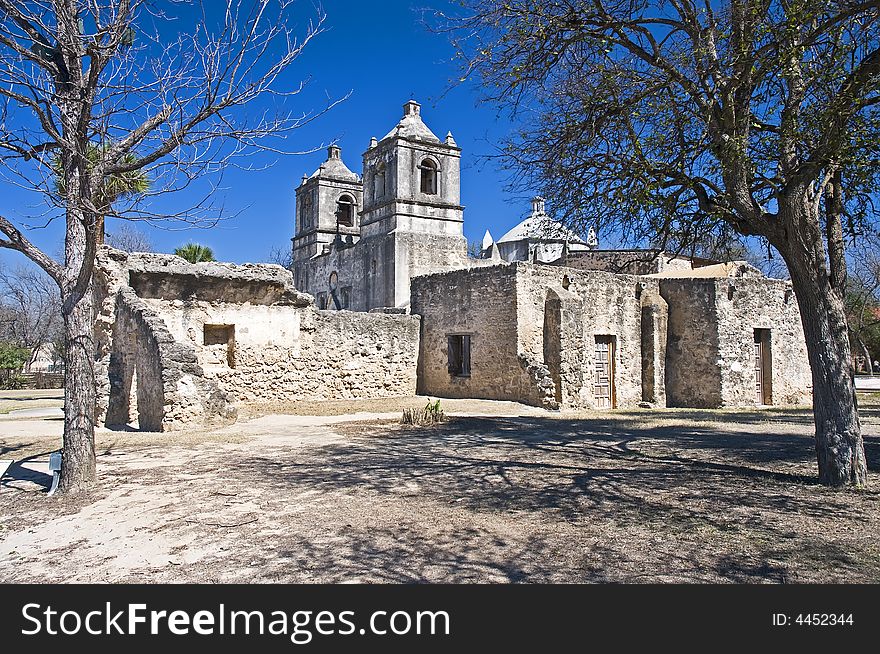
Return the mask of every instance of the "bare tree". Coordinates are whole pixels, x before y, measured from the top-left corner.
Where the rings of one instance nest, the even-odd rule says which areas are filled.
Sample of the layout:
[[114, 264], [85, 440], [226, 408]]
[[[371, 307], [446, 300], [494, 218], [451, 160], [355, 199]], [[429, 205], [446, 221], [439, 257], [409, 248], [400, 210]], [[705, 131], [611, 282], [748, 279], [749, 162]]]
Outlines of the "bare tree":
[[61, 333], [62, 324], [60, 296], [58, 288], [54, 281], [39, 268], [32, 266], [18, 266], [11, 269], [0, 264], [0, 340], [8, 342], [27, 350], [29, 354], [29, 361], [25, 364], [27, 369], [34, 362], [41, 348], [53, 343]]
[[680, 0], [464, 0], [465, 8], [440, 26], [450, 31], [464, 65], [464, 79], [474, 75], [487, 98], [513, 110], [522, 125], [504, 149], [502, 159], [524, 185], [540, 187], [550, 206], [579, 226], [598, 225], [620, 230], [638, 240], [671, 233], [680, 242], [725, 230], [765, 239], [785, 261], [800, 308], [812, 374], [819, 481], [834, 486], [867, 484], [867, 468], [855, 396], [843, 294], [845, 283], [843, 184], [848, 179], [871, 179], [878, 166], [880, 86], [880, 9], [876, 0], [726, 0], [722, 3]]
[[292, 250], [288, 247], [272, 246], [270, 249], [265, 262], [276, 264], [281, 266], [288, 270], [293, 271], [293, 257]]
[[868, 374], [875, 374], [872, 356], [877, 356], [880, 351], [880, 235], [872, 233], [861, 236], [850, 248], [849, 256], [850, 262], [846, 283], [845, 304], [852, 352], [864, 358]]
[[130, 222], [123, 222], [120, 226], [107, 234], [107, 244], [111, 247], [129, 252], [153, 252], [154, 248], [149, 236], [146, 232], [136, 227]]
[[[174, 220], [201, 224], [218, 216], [208, 194], [203, 202], [169, 217], [149, 213], [149, 197], [189, 186], [192, 181], [221, 171], [239, 156], [261, 151], [283, 153], [280, 139], [322, 112], [295, 113], [288, 102], [302, 89], [302, 83], [291, 85], [285, 74], [322, 25], [323, 14], [297, 29], [291, 0], [234, 0], [206, 2], [178, 0], [0, 0], [0, 150], [8, 179], [45, 194], [48, 219], [63, 215], [65, 227], [64, 263], [58, 263], [35, 246], [7, 216], [0, 216], [0, 246], [20, 251], [44, 269], [60, 288], [66, 341], [65, 408], [62, 491], [85, 489], [95, 480], [94, 432], [95, 414], [93, 273], [97, 243], [96, 230], [105, 209], [108, 217]], [[110, 179], [139, 170], [147, 171], [151, 189], [126, 207], [99, 207], [103, 186]], [[186, 23], [169, 30], [172, 21]]]

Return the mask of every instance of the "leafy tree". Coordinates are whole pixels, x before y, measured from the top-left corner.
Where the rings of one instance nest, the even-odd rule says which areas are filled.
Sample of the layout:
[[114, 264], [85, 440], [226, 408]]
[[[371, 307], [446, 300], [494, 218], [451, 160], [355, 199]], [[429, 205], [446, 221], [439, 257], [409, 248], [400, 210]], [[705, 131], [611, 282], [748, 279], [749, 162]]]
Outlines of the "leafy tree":
[[188, 243], [174, 250], [174, 254], [192, 263], [207, 262], [215, 261], [213, 252], [210, 247], [194, 243]]
[[[844, 217], [858, 217], [853, 209], [877, 171], [880, 58], [877, 2], [850, 0], [727, 0], [718, 3], [683, 0], [463, 0], [464, 9], [441, 19], [439, 29], [449, 31], [464, 65], [462, 79], [476, 79], [487, 99], [510, 109], [522, 126], [503, 149], [503, 159], [517, 185], [538, 187], [554, 210], [576, 226], [601, 225], [637, 242], [672, 235], [680, 240], [729, 231], [767, 241], [786, 263], [801, 312], [811, 370], [819, 479], [823, 484], [864, 486], [867, 470], [855, 395], [843, 293], [846, 278]], [[847, 181], [855, 195], [844, 196]], [[874, 220], [868, 210], [860, 217]]]
[[[218, 173], [239, 157], [261, 152], [281, 153], [280, 139], [324, 112], [299, 111], [287, 103], [301, 91], [302, 84], [291, 84], [290, 67], [321, 28], [322, 13], [297, 36], [292, 25], [301, 24], [289, 0], [182, 1], [178, 0], [0, 0], [0, 162], [9, 176], [43, 196], [53, 218], [63, 218], [65, 237], [63, 264], [43, 252], [6, 216], [0, 215], [0, 246], [20, 251], [45, 270], [59, 287], [65, 336], [65, 416], [60, 489], [65, 492], [87, 489], [95, 480], [94, 432], [96, 409], [94, 322], [96, 315], [93, 275], [101, 222], [111, 204], [143, 170], [152, 185], [151, 194], [167, 194]], [[150, 207], [130, 208], [124, 217], [204, 223], [216, 222], [220, 208], [211, 206], [209, 198], [176, 214], [150, 213]], [[172, 18], [177, 19], [173, 31], [166, 27]]]
[[15, 389], [21, 387], [21, 380], [20, 373], [24, 365], [29, 361], [30, 355], [30, 351], [26, 348], [19, 347], [10, 343], [0, 342], [0, 389]]

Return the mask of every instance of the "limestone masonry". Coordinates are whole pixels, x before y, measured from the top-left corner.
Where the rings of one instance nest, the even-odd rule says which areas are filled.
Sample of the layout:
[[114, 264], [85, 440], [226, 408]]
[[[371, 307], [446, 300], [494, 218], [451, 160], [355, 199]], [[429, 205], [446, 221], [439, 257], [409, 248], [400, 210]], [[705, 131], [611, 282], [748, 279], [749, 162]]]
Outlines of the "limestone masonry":
[[442, 142], [423, 122], [419, 104], [410, 100], [399, 123], [381, 140], [373, 138], [363, 156], [363, 177], [348, 169], [337, 146], [330, 146], [326, 162], [296, 188], [292, 272], [275, 265], [192, 264], [172, 255], [126, 253], [101, 247], [95, 284], [101, 309], [97, 332], [98, 422], [107, 425], [135, 424], [148, 431], [234, 421], [241, 403], [275, 404], [298, 399], [368, 398], [419, 393], [440, 397], [512, 400], [550, 409], [603, 409], [645, 407], [721, 407], [807, 403], [812, 385], [798, 307], [789, 282], [769, 279], [745, 262], [718, 262], [644, 250], [600, 250], [593, 230], [584, 239], [546, 214], [542, 197], [534, 198], [530, 213], [496, 243], [487, 230], [480, 258], [468, 258], [460, 199], [460, 150], [449, 132]]
[[290, 273], [276, 265], [191, 264], [173, 255], [128, 254], [104, 247], [99, 254], [102, 307], [98, 333], [99, 424], [122, 425], [136, 420], [141, 430], [168, 431], [189, 425], [234, 422], [237, 405], [244, 402], [272, 403], [301, 399], [366, 398], [414, 394], [420, 319], [412, 315], [318, 311], [311, 297], [295, 290]]

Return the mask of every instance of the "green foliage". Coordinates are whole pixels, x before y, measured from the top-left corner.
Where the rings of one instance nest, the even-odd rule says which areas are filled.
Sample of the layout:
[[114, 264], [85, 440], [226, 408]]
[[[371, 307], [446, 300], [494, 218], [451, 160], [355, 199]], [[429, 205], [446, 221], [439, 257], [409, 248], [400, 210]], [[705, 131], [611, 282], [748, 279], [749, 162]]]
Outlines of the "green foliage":
[[[92, 202], [102, 214], [108, 213], [115, 202], [123, 198], [146, 193], [150, 187], [150, 181], [146, 171], [140, 169], [107, 175]], [[90, 143], [87, 150], [88, 165], [91, 170], [103, 157], [112, 144], [106, 143]], [[55, 176], [55, 186], [57, 194], [62, 197], [66, 195], [63, 166], [60, 157], [56, 156], [53, 161], [53, 169]], [[120, 158], [119, 163], [126, 164], [132, 164], [138, 160], [138, 156], [132, 152], [128, 152]]]
[[18, 389], [22, 387], [23, 380], [20, 374], [22, 367], [26, 364], [30, 357], [30, 352], [26, 348], [22, 348], [10, 343], [0, 343], [0, 389], [5, 390]]
[[174, 250], [174, 254], [192, 263], [208, 262], [215, 261], [214, 254], [210, 247], [194, 243], [188, 243]]
[[404, 425], [421, 426], [428, 426], [438, 424], [444, 422], [446, 418], [445, 414], [441, 407], [440, 398], [435, 401], [428, 401], [427, 405], [421, 410], [415, 409], [404, 409], [400, 422]]

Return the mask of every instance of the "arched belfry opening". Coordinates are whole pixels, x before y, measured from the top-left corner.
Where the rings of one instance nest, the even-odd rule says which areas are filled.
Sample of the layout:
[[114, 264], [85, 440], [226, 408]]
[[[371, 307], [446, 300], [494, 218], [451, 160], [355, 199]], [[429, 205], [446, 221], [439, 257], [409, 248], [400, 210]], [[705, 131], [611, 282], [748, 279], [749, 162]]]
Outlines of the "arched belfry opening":
[[344, 194], [338, 198], [336, 212], [337, 226], [344, 227], [354, 227], [355, 203], [354, 198], [348, 194]]
[[433, 160], [426, 158], [419, 164], [420, 176], [420, 191], [423, 193], [433, 195], [437, 194], [437, 180], [438, 166]]

